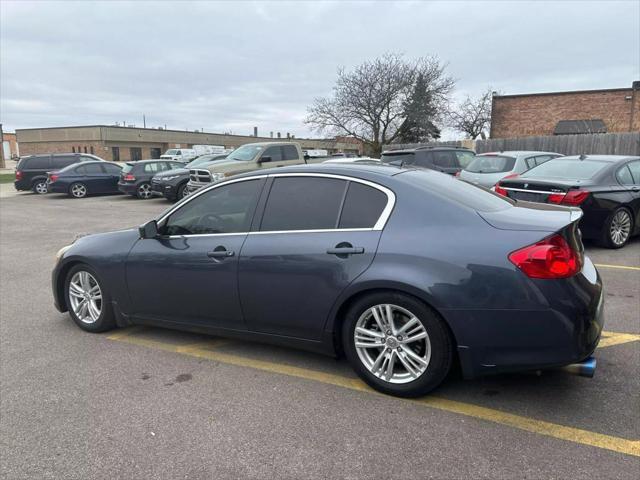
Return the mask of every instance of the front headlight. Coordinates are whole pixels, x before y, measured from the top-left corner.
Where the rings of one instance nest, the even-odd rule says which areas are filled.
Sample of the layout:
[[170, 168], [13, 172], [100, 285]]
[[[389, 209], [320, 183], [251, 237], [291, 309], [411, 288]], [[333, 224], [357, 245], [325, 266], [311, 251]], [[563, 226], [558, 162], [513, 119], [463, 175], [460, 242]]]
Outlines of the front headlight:
[[175, 175], [173, 176], [159, 177], [159, 180], [164, 181], [169, 181], [175, 179], [179, 177], [179, 175]]
[[71, 248], [72, 246], [73, 245], [68, 245], [63, 247], [56, 253], [55, 258], [57, 263], [60, 259], [61, 259], [65, 252]]

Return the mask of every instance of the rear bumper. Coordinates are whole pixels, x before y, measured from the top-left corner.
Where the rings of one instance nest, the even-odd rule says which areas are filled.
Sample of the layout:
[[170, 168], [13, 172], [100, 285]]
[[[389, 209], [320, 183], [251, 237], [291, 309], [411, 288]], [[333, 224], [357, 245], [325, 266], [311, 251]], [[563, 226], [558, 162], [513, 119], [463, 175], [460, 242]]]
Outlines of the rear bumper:
[[118, 182], [118, 190], [123, 193], [132, 195], [137, 193], [137, 185], [133, 183]]
[[14, 181], [14, 188], [19, 191], [22, 191], [31, 190], [31, 185], [26, 182], [22, 181]]
[[561, 283], [548, 283], [539, 289], [539, 294], [545, 296], [548, 307], [535, 310], [446, 310], [442, 312], [448, 321], [457, 340], [459, 356], [465, 377], [469, 378], [488, 374], [553, 368], [581, 362], [590, 356], [597, 347], [604, 324], [604, 294], [600, 277], [589, 259], [585, 257], [585, 266], [582, 273]]
[[59, 182], [56, 182], [52, 183], [48, 183], [48, 188], [49, 192], [58, 193], [68, 193], [68, 187], [67, 185], [58, 183]]

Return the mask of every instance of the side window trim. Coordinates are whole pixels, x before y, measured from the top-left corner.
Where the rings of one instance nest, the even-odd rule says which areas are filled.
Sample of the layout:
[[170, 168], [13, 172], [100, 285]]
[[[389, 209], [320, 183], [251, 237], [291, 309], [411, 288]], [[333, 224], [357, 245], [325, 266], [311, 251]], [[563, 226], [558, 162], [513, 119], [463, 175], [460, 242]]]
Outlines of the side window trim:
[[[634, 185], [635, 179], [631, 170], [629, 166], [629, 162], [616, 170], [615, 175], [616, 181], [617, 181], [619, 185], [624, 186]], [[620, 173], [624, 170], [628, 170], [627, 171], [629, 175], [632, 180], [632, 184], [624, 183], [623, 183], [620, 177]]]
[[[251, 235], [256, 235], [280, 233], [318, 233], [338, 231], [379, 231], [383, 230], [395, 206], [396, 196], [394, 192], [388, 188], [370, 181], [341, 175], [317, 173], [285, 173], [279, 174], [259, 175], [229, 180], [200, 190], [191, 195], [184, 201], [165, 212], [157, 221], [160, 229], [168, 218], [177, 210], [206, 192], [233, 183], [258, 179], [268, 179], [263, 185], [253, 213], [253, 219], [247, 232], [180, 235], [166, 236], [166, 238], [182, 238], [191, 237], [240, 235], [244, 234]], [[273, 231], [255, 231], [256, 224], [260, 226], [264, 213], [264, 209], [274, 178], [291, 176], [298, 177], [313, 177], [334, 178], [347, 181], [346, 195], [349, 182], [357, 182], [378, 189], [387, 195], [387, 203], [377, 221], [372, 228], [355, 228], [307, 230]], [[342, 215], [342, 203], [339, 217]]]

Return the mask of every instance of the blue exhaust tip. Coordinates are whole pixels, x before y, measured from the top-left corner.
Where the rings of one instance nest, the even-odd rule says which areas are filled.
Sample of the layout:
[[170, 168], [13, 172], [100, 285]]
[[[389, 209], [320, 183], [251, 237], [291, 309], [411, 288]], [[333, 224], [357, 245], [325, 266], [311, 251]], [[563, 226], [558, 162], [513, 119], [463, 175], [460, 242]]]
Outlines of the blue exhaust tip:
[[593, 378], [597, 365], [597, 361], [595, 357], [590, 357], [582, 362], [569, 365], [564, 368], [564, 370], [574, 374], [590, 378]]

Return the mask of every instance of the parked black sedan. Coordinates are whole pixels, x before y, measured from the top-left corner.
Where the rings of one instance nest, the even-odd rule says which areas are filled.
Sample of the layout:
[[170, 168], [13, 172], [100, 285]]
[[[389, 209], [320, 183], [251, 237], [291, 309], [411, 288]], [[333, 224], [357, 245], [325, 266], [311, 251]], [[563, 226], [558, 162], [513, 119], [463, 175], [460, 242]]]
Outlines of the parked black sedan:
[[640, 233], [640, 157], [599, 155], [583, 155], [558, 158], [533, 168], [518, 176], [500, 181], [495, 189], [497, 193], [507, 196], [512, 199], [574, 206], [579, 206], [584, 212], [584, 216], [580, 223], [580, 229], [584, 238], [594, 239], [603, 246], [611, 248], [622, 248], [631, 237]]
[[56, 193], [65, 193], [74, 198], [83, 198], [91, 194], [104, 194], [119, 193], [117, 184], [120, 177], [122, 167], [118, 164], [102, 161], [92, 161], [73, 164], [55, 172], [48, 172], [48, 191]]
[[118, 184], [118, 188], [120, 192], [131, 195], [140, 199], [150, 199], [153, 195], [153, 191], [151, 185], [151, 180], [153, 176], [161, 172], [172, 171], [184, 168], [184, 163], [168, 160], [143, 160], [134, 162], [127, 162], [122, 169], [121, 175]]
[[106, 331], [118, 325], [149, 324], [288, 345], [333, 355], [344, 352], [357, 374], [379, 391], [404, 396], [422, 395], [440, 384], [457, 358], [467, 378], [488, 373], [562, 366], [587, 359], [597, 346], [603, 325], [603, 292], [599, 274], [584, 252], [577, 229], [581, 209], [558, 206], [522, 205], [433, 170], [357, 164], [322, 164], [268, 169], [244, 174], [205, 187], [139, 228], [82, 237], [59, 251], [52, 278], [55, 306], [67, 312], [79, 327], [90, 332]]
[[151, 181], [152, 190], [162, 195], [170, 201], [176, 201], [188, 195], [188, 190], [185, 188], [189, 180], [189, 169], [196, 167], [203, 167], [213, 162], [225, 159], [228, 155], [224, 154], [210, 154], [200, 156], [187, 164], [183, 168], [166, 171], [156, 174]]

